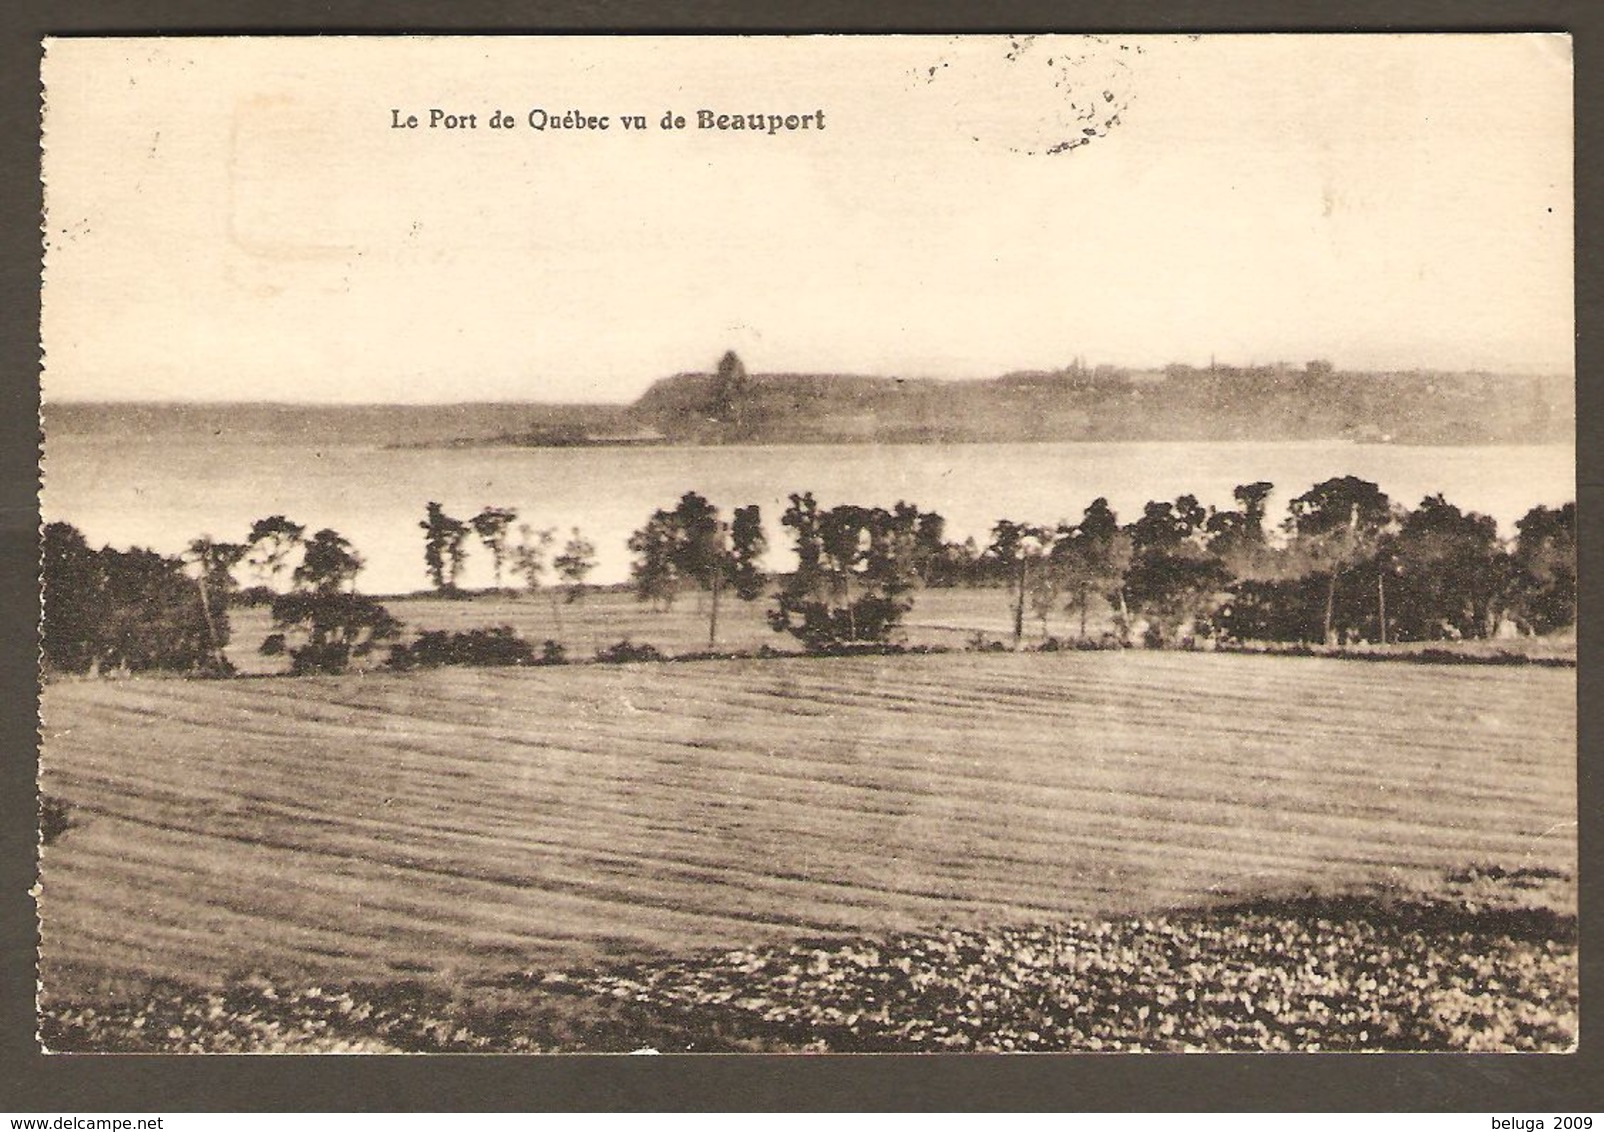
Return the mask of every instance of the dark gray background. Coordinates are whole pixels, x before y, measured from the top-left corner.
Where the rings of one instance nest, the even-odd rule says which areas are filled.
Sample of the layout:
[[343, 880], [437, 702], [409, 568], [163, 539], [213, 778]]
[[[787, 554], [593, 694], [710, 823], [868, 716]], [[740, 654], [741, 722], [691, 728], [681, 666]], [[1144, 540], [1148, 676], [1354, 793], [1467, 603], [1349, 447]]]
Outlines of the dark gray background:
[[[714, 1110], [1419, 1110], [1551, 1114], [1604, 1109], [1600, 995], [1600, 793], [1597, 766], [1601, 683], [1597, 673], [1600, 592], [1592, 571], [1599, 558], [1600, 287], [1597, 230], [1601, 199], [1598, 107], [1604, 104], [1599, 57], [1604, 44], [1604, 6], [1591, 3], [1349, 1], [1299, 8], [1292, 24], [1284, 3], [992, 3], [982, 12], [959, 2], [618, 3], [366, 2], [83, 2], [57, 6], [12, 0], [0, 41], [0, 183], [6, 208], [0, 271], [0, 680], [0, 1111], [51, 1113], [126, 1111], [709, 1109]], [[1581, 1048], [1576, 1055], [1203, 1055], [675, 1057], [245, 1057], [41, 1056], [34, 1040], [34, 786], [36, 747], [38, 340], [41, 193], [38, 148], [40, 39], [49, 34], [138, 34], [608, 31], [983, 31], [1566, 30], [1576, 35], [1577, 178], [1578, 472], [1582, 598], [1580, 649]]]

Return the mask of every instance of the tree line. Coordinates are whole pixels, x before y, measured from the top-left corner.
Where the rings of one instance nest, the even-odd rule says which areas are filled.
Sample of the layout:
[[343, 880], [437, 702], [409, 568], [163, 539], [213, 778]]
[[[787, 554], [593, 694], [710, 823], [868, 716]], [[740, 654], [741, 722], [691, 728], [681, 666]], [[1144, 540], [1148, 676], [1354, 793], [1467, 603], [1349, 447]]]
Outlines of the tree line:
[[[428, 576], [436, 591], [446, 596], [460, 596], [459, 578], [467, 557], [469, 536], [475, 536], [492, 557], [495, 590], [502, 590], [505, 568], [510, 564], [512, 572], [523, 579], [528, 590], [539, 589], [557, 538], [554, 528], [536, 529], [526, 523], [516, 525], [517, 543], [508, 542], [520, 514], [513, 508], [488, 506], [467, 520], [451, 517], [437, 501], [426, 503], [425, 517], [419, 524], [425, 535], [424, 559]], [[596, 565], [596, 547], [575, 526], [561, 549], [550, 561], [572, 602], [583, 594], [585, 581]]]
[[[1238, 486], [1231, 509], [1204, 507], [1193, 495], [1146, 503], [1140, 516], [1123, 523], [1102, 497], [1089, 504], [1078, 521], [1044, 525], [1001, 518], [985, 544], [947, 539], [943, 516], [911, 504], [821, 507], [811, 493], [793, 494], [780, 520], [797, 563], [788, 573], [771, 574], [760, 564], [769, 546], [758, 504], [736, 508], [728, 519], [705, 497], [689, 491], [671, 508], [657, 509], [629, 538], [631, 588], [641, 601], [665, 611], [687, 590], [706, 595], [709, 649], [716, 647], [721, 601], [769, 599], [769, 625], [818, 653], [891, 642], [922, 588], [993, 588], [1007, 595], [1016, 647], [1033, 617], [1044, 639], [1055, 612], [1073, 617], [1083, 643], [1096, 615], [1104, 643], [1175, 646], [1203, 637], [1242, 641], [1326, 643], [1425, 641], [1492, 636], [1506, 622], [1535, 635], [1573, 625], [1576, 616], [1575, 505], [1531, 508], [1506, 543], [1490, 517], [1462, 511], [1439, 494], [1403, 508], [1371, 482], [1349, 476], [1324, 481], [1292, 500], [1279, 524], [1266, 516], [1271, 483]], [[338, 671], [399, 635], [403, 625], [376, 600], [356, 590], [364, 560], [344, 536], [327, 527], [312, 534], [282, 514], [257, 520], [238, 544], [198, 537], [177, 557], [142, 548], [93, 550], [70, 523], [50, 523], [42, 530], [42, 658], [48, 671], [170, 670], [227, 674], [231, 605], [268, 604], [273, 627], [259, 651], [288, 657], [293, 672]], [[512, 508], [493, 506], [460, 520], [431, 500], [421, 521], [424, 565], [438, 595], [465, 596], [459, 582], [472, 538], [489, 554], [497, 592], [510, 572], [530, 594], [545, 589], [559, 625], [562, 605], [580, 601], [596, 563], [596, 547], [576, 526], [559, 548], [553, 528], [535, 529]]]
[[1330, 644], [1412, 642], [1491, 637], [1508, 621], [1525, 634], [1543, 634], [1574, 624], [1576, 614], [1575, 505], [1533, 507], [1516, 525], [1516, 537], [1504, 542], [1492, 517], [1463, 511], [1438, 494], [1409, 509], [1392, 501], [1376, 484], [1347, 475], [1324, 481], [1291, 500], [1286, 518], [1275, 528], [1267, 521], [1266, 501], [1274, 486], [1263, 480], [1234, 489], [1235, 508], [1204, 507], [1193, 495], [1146, 503], [1140, 516], [1123, 524], [1102, 497], [1091, 502], [1078, 522], [1048, 526], [1003, 519], [992, 526], [989, 545], [946, 540], [941, 516], [902, 502], [890, 510], [852, 506], [821, 509], [811, 495], [793, 495], [781, 523], [792, 531], [799, 566], [780, 586], [770, 623], [815, 648], [884, 641], [910, 609], [918, 589], [932, 586], [994, 586], [1008, 591], [1016, 646], [1024, 637], [1027, 608], [1046, 636], [1049, 616], [1060, 610], [1078, 618], [1080, 640], [1086, 640], [1089, 613], [1103, 612], [1117, 644], [1183, 645], [1202, 637], [1231, 640]]
[[[46, 671], [73, 673], [164, 670], [227, 676], [233, 669], [224, 652], [232, 639], [229, 608], [243, 604], [270, 606], [272, 630], [258, 648], [263, 655], [288, 657], [293, 673], [338, 672], [400, 635], [403, 625], [375, 598], [357, 592], [356, 581], [366, 562], [345, 536], [327, 527], [309, 535], [305, 526], [279, 513], [257, 520], [239, 543], [199, 536], [178, 556], [147, 549], [91, 548], [80, 531], [65, 521], [46, 524], [41, 537], [41, 656]], [[491, 553], [497, 591], [508, 568], [532, 591], [540, 589], [549, 566], [560, 582], [550, 593], [559, 625], [558, 592], [570, 603], [580, 600], [596, 563], [596, 547], [576, 526], [560, 548], [553, 530], [517, 525], [518, 513], [509, 507], [487, 507], [467, 520], [456, 519], [431, 500], [422, 521], [425, 566], [433, 586], [443, 596], [464, 596], [457, 582], [473, 536]]]
[[[229, 609], [242, 601], [270, 603], [273, 629], [259, 648], [265, 655], [288, 655], [294, 672], [336, 671], [399, 633], [401, 625], [377, 600], [356, 592], [355, 581], [365, 562], [346, 538], [327, 527], [308, 536], [305, 528], [278, 514], [255, 522], [244, 542], [228, 544], [205, 536], [192, 540], [183, 555], [163, 555], [149, 549], [90, 548], [81, 532], [66, 522], [47, 523], [41, 534], [41, 657], [47, 671], [74, 673], [165, 670], [227, 676], [233, 669], [224, 652], [232, 637]], [[242, 592], [235, 576], [239, 568], [250, 569], [257, 583]]]
[[1082, 643], [1094, 611], [1106, 617], [1115, 644], [1184, 645], [1199, 638], [1324, 644], [1412, 642], [1493, 637], [1507, 621], [1526, 634], [1542, 634], [1575, 624], [1575, 505], [1533, 507], [1516, 525], [1516, 537], [1504, 543], [1491, 517], [1463, 511], [1438, 494], [1409, 509], [1392, 501], [1376, 484], [1348, 475], [1323, 481], [1290, 501], [1286, 518], [1273, 527], [1265, 513], [1273, 485], [1263, 480], [1235, 488], [1233, 508], [1204, 507], [1193, 495], [1146, 503], [1139, 517], [1122, 524], [1104, 497], [1091, 502], [1078, 522], [1048, 526], [1005, 519], [995, 522], [987, 546], [946, 539], [944, 517], [903, 501], [889, 509], [848, 504], [824, 509], [811, 494], [792, 494], [780, 524], [788, 530], [797, 566], [770, 581], [754, 565], [765, 544], [756, 505], [738, 509], [728, 528], [705, 498], [689, 492], [673, 511], [659, 510], [631, 539], [633, 585], [639, 598], [663, 609], [688, 584], [714, 593], [729, 579], [741, 579], [738, 595], [751, 600], [773, 587], [769, 623], [815, 652], [887, 642], [925, 587], [996, 587], [1008, 591], [1016, 647], [1024, 637], [1028, 608], [1046, 638], [1049, 618], [1059, 610], [1077, 618]]

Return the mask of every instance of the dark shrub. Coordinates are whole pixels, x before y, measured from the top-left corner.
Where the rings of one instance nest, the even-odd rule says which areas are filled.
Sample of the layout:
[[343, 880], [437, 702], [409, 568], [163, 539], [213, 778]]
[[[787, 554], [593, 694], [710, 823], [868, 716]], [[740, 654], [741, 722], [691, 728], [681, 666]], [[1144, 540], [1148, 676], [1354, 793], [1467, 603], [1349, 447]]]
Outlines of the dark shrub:
[[660, 661], [666, 658], [656, 647], [646, 643], [636, 644], [625, 638], [615, 644], [597, 652], [596, 661], [604, 663], [623, 663]]
[[292, 631], [299, 644], [290, 644], [287, 632], [276, 632], [265, 638], [259, 650], [265, 655], [279, 655], [287, 651], [291, 658], [291, 671], [296, 674], [343, 672], [353, 658], [367, 656], [380, 642], [397, 637], [402, 624], [372, 597], [325, 587], [277, 595], [271, 605], [274, 628]]
[[548, 640], [539, 660], [533, 647], [507, 624], [496, 627], [455, 632], [439, 630], [421, 632], [411, 645], [392, 645], [387, 663], [393, 668], [435, 667], [449, 665], [482, 666], [520, 666], [555, 662], [550, 659], [553, 647], [561, 654], [561, 646]]
[[1069, 651], [1074, 647], [1072, 643], [1053, 636], [1048, 636], [1036, 646], [1035, 651], [1052, 653], [1050, 652]]
[[81, 673], [106, 670], [208, 672], [223, 670], [219, 651], [229, 638], [226, 604], [216, 599], [203, 605], [201, 586], [185, 572], [184, 561], [143, 548], [90, 550], [81, 533], [67, 523], [52, 523], [43, 528], [40, 567], [42, 607], [41, 658], [46, 671]]
[[333, 674], [344, 672], [349, 664], [352, 651], [348, 643], [341, 641], [331, 641], [318, 644], [309, 644], [290, 650], [292, 674], [301, 675], [322, 673]]
[[886, 643], [912, 605], [919, 578], [914, 561], [918, 535], [918, 509], [900, 503], [895, 512], [849, 505], [821, 510], [810, 493], [790, 496], [791, 505], [782, 518], [782, 525], [793, 530], [798, 565], [782, 584], [768, 618], [773, 630], [792, 634], [812, 653], [832, 652], [841, 647]]
[[779, 607], [769, 613], [770, 625], [778, 631], [787, 631], [800, 640], [808, 651], [823, 653], [847, 646], [884, 644], [911, 606], [911, 600], [868, 594], [844, 606], [834, 606], [823, 600], [800, 600], [782, 592]]

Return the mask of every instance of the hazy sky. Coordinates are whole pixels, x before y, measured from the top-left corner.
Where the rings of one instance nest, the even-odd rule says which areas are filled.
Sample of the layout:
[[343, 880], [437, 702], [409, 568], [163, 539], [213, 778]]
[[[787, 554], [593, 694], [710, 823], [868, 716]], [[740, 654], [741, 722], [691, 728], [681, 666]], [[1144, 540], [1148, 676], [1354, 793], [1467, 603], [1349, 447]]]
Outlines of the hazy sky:
[[[627, 400], [667, 373], [708, 368], [734, 347], [753, 371], [832, 371], [968, 378], [1066, 364], [1333, 360], [1344, 368], [1572, 369], [1571, 53], [1563, 36], [1005, 38], [52, 40], [46, 54], [45, 398], [251, 399], [324, 401]], [[774, 134], [696, 129], [701, 108], [723, 113], [825, 113], [825, 128]], [[608, 131], [531, 130], [526, 117], [533, 108], [611, 116]], [[431, 108], [478, 116], [478, 129], [427, 128]], [[497, 108], [518, 119], [511, 131], [488, 128]], [[686, 130], [659, 129], [667, 110], [687, 116]], [[393, 129], [395, 111], [422, 118], [420, 129]], [[647, 130], [623, 130], [622, 113], [644, 114]]]

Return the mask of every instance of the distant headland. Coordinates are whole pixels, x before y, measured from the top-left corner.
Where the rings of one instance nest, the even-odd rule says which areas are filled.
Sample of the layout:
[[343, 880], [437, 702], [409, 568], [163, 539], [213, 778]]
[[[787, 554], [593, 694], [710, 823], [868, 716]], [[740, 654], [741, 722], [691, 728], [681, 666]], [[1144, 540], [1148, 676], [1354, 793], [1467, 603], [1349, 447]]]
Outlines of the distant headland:
[[45, 406], [46, 432], [191, 428], [222, 413], [229, 432], [291, 433], [396, 448], [543, 448], [781, 444], [1230, 441], [1234, 442], [1341, 441], [1419, 445], [1549, 444], [1572, 441], [1575, 428], [1575, 380], [1569, 375], [1504, 374], [1476, 371], [1346, 371], [1324, 361], [1239, 367], [1170, 365], [1157, 370], [1075, 364], [1059, 370], [1013, 372], [989, 379], [946, 380], [839, 374], [749, 373], [732, 351], [710, 372], [685, 372], [660, 379], [631, 404], [476, 403], [459, 405], [213, 405], [74, 403]]

